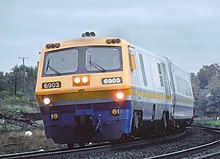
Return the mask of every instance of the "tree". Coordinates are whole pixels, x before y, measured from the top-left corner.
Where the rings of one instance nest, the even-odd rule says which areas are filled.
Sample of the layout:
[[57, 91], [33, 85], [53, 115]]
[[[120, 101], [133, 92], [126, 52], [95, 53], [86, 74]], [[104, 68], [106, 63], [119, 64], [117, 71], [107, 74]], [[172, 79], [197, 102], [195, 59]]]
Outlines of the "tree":
[[208, 101], [208, 106], [213, 106], [211, 107], [219, 108], [220, 106], [220, 77], [218, 76], [212, 76], [211, 80], [208, 86], [210, 93], [210, 94], [207, 99]]
[[1, 99], [0, 100], [4, 102], [3, 103], [7, 100], [10, 104], [11, 103], [15, 102], [15, 99], [21, 101], [31, 101], [35, 100], [35, 86], [37, 75], [37, 68], [29, 67], [21, 65], [21, 66], [15, 65], [17, 66], [13, 67], [11, 72], [7, 73], [0, 72], [0, 95]]
[[203, 66], [197, 74], [198, 75], [192, 74], [191, 73], [192, 84], [194, 97], [195, 103], [195, 107], [204, 110], [209, 107], [219, 107], [220, 103], [220, 66], [217, 64], [213, 64], [209, 66]]
[[200, 82], [197, 76], [193, 73], [191, 73], [191, 78], [192, 86], [193, 94], [195, 102], [194, 101], [195, 106], [196, 106], [200, 105], [198, 103], [200, 96], [199, 88], [201, 88], [199, 86]]
[[200, 89], [205, 89], [206, 85], [207, 87], [208, 85], [211, 81], [211, 79], [214, 75], [215, 76], [219, 77], [220, 75], [220, 66], [217, 64], [213, 64], [209, 66], [206, 65], [201, 68], [203, 69], [200, 69], [200, 70], [197, 75], [198, 75], [198, 78], [200, 82]]
[[0, 72], [0, 91], [4, 91], [5, 87], [4, 88], [5, 83], [5, 79], [4, 74], [3, 72]]

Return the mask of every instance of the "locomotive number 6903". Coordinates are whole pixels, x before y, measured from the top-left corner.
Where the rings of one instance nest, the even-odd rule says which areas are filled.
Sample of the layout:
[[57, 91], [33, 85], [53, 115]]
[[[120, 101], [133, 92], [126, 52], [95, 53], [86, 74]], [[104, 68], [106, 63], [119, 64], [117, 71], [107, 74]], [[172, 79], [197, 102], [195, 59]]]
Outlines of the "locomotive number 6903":
[[59, 88], [61, 87], [61, 82], [59, 81], [55, 81], [57, 82], [48, 82], [42, 83], [42, 88], [45, 89]]
[[110, 84], [115, 84], [122, 83], [122, 78], [120, 77], [115, 77], [111, 78], [104, 78], [102, 79], [102, 83], [103, 85]]

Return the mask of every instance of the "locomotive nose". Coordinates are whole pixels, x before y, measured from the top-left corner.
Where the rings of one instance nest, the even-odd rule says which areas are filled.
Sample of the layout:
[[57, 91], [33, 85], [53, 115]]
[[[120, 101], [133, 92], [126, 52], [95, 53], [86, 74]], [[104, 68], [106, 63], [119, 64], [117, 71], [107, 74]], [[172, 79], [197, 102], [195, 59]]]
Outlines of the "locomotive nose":
[[94, 129], [93, 122], [93, 116], [91, 115], [79, 115], [75, 117], [75, 121], [77, 126], [79, 130], [83, 130], [87, 131], [90, 130], [90, 131]]
[[75, 121], [76, 127], [78, 130], [87, 131], [93, 132], [95, 130], [95, 126], [97, 122], [97, 119], [95, 115], [94, 110], [90, 108], [90, 109], [83, 110], [77, 109], [75, 112]]

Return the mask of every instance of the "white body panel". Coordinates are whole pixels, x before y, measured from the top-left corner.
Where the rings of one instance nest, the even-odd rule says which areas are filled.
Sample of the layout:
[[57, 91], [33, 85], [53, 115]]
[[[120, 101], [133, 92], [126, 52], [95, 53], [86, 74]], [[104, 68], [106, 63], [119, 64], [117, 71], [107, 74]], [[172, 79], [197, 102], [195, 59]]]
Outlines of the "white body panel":
[[[190, 74], [183, 71], [176, 66], [172, 64], [170, 60], [166, 58], [158, 56], [146, 50], [135, 47], [131, 47], [130, 53], [134, 54], [137, 67], [138, 68], [131, 73], [133, 89], [138, 90], [138, 95], [132, 97], [133, 105], [133, 110], [143, 110], [143, 120], [161, 120], [163, 111], [169, 111], [170, 115], [176, 119], [189, 119], [193, 117], [193, 100], [191, 84]], [[147, 93], [151, 97], [146, 96]], [[164, 97], [161, 99], [157, 97]]]

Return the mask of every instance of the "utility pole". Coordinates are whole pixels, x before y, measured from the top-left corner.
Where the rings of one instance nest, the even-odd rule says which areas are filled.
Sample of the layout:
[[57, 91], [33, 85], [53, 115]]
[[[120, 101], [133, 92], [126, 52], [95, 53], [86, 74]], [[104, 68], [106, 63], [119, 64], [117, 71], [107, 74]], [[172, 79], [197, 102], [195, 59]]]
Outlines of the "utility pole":
[[25, 65], [25, 59], [29, 59], [29, 57], [19, 57], [17, 58], [22, 59], [23, 63], [23, 69]]
[[22, 59], [23, 63], [23, 95], [25, 95], [25, 59], [29, 59], [29, 57], [19, 57], [17, 58]]
[[17, 90], [18, 84], [22, 83], [21, 82], [21, 78], [23, 77], [17, 75], [16, 73], [14, 76], [10, 77], [10, 81], [13, 83], [14, 87], [14, 105], [15, 105]]

